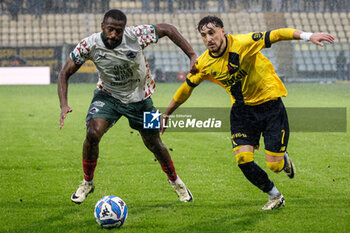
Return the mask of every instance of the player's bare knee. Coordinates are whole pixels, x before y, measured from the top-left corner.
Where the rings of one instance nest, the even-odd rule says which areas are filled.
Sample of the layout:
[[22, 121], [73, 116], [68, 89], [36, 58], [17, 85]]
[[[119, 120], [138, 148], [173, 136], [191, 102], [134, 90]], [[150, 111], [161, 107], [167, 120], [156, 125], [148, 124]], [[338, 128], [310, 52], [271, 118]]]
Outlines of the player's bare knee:
[[240, 152], [235, 155], [238, 166], [239, 165], [247, 163], [255, 161], [254, 160], [254, 153], [252, 152]]
[[89, 127], [87, 128], [86, 139], [92, 144], [98, 144], [102, 137], [103, 133], [104, 132], [101, 132], [97, 129], [94, 127]]
[[86, 129], [87, 127], [86, 135], [86, 139], [89, 143], [94, 144], [98, 144], [105, 132], [106, 133], [108, 129], [108, 123], [106, 120], [96, 119], [92, 119], [86, 123]]

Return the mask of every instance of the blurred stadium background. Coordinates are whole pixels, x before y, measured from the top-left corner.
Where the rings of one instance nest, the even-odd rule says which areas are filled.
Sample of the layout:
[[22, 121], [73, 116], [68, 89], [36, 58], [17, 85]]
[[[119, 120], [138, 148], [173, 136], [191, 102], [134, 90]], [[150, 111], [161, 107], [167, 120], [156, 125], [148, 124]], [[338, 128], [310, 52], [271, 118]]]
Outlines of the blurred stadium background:
[[[133, 25], [166, 22], [175, 25], [190, 42], [198, 54], [206, 50], [196, 29], [197, 24], [202, 17], [209, 14], [213, 14], [222, 18], [227, 32], [231, 34], [236, 34], [269, 30], [284, 27], [289, 27], [307, 31], [332, 33], [336, 38], [336, 43], [332, 45], [328, 44], [322, 48], [307, 42], [290, 41], [276, 44], [270, 49], [266, 49], [262, 51], [273, 63], [277, 72], [284, 82], [329, 82], [350, 80], [350, 0], [344, 0], [207, 0], [65, 0], [0, 0], [0, 67], [19, 66], [50, 66], [51, 83], [55, 83], [60, 69], [65, 62], [70, 52], [79, 41], [90, 34], [100, 31], [100, 25], [105, 11], [112, 8], [117, 8], [122, 10], [127, 14], [129, 26]], [[182, 81], [189, 67], [189, 60], [168, 38], [160, 40], [157, 45], [152, 45], [145, 49], [145, 53], [150, 63], [151, 68], [157, 80], [171, 82]], [[92, 63], [86, 63], [74, 76], [71, 82], [93, 82], [97, 80], [96, 70]]]

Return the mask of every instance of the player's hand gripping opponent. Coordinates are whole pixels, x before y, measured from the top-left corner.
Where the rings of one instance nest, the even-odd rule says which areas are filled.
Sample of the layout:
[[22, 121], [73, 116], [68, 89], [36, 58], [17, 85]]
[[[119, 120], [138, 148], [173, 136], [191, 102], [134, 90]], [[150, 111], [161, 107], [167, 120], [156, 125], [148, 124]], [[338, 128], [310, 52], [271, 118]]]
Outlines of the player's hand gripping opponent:
[[198, 64], [198, 60], [197, 62], [198, 56], [196, 55], [192, 57], [191, 56], [190, 63], [190, 72], [191, 74], [195, 74], [199, 72], [198, 67], [197, 69], [196, 64]]

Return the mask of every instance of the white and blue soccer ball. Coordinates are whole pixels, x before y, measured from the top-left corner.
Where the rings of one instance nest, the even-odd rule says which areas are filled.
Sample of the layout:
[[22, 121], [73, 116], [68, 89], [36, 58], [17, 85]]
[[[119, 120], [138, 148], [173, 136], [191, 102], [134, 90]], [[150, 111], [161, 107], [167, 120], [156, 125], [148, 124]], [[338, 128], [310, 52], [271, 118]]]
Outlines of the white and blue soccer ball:
[[124, 223], [126, 219], [128, 214], [128, 210], [126, 205], [124, 201], [120, 198], [116, 196], [110, 195], [102, 198], [97, 202], [95, 206], [94, 215], [96, 220], [99, 225], [105, 228], [108, 228], [121, 227]]

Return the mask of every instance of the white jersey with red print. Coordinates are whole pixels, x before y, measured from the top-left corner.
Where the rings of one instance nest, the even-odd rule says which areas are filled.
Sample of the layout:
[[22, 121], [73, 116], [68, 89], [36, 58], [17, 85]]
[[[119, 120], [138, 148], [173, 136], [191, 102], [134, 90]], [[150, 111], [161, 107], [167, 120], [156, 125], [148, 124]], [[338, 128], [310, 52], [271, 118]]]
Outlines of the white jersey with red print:
[[79, 66], [88, 60], [93, 61], [97, 68], [99, 75], [99, 80], [97, 84], [97, 88], [111, 95], [124, 103], [129, 103], [138, 102], [149, 97], [155, 90], [155, 83], [152, 76], [146, 59], [142, 50], [150, 44], [157, 42], [158, 36], [155, 25], [139, 25], [141, 26], [126, 27], [124, 33], [121, 44], [113, 49], [107, 49], [102, 40], [102, 32], [94, 34], [82, 40], [69, 55], [74, 63]]

